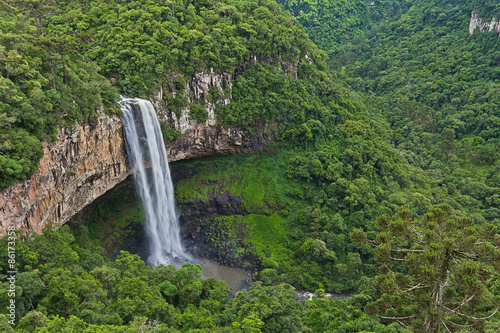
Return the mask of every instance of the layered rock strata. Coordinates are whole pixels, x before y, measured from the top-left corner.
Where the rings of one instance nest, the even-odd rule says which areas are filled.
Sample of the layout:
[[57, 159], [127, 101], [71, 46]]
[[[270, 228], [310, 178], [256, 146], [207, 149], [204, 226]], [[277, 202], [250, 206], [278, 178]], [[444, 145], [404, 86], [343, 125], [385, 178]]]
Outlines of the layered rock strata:
[[72, 130], [65, 128], [59, 130], [57, 142], [43, 144], [44, 155], [40, 161], [40, 166], [31, 179], [7, 188], [0, 193], [0, 236], [4, 235], [8, 226], [14, 226], [26, 233], [33, 232], [39, 232], [48, 222], [63, 223], [106, 191], [125, 179], [130, 173], [123, 150], [123, 142], [121, 129], [122, 123], [119, 117], [106, 115], [101, 111], [97, 119], [84, 124], [76, 124]]

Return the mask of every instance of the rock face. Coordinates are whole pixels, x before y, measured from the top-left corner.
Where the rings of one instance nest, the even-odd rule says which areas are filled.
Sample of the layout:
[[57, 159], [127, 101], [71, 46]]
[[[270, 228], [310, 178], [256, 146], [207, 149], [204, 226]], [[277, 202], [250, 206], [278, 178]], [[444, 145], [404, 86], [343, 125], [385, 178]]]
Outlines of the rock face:
[[4, 190], [0, 194], [0, 236], [4, 235], [8, 226], [14, 226], [27, 233], [32, 232], [39, 232], [47, 222], [58, 222], [63, 223], [96, 198], [126, 178], [130, 173], [123, 149], [123, 141], [121, 131], [122, 123], [119, 117], [105, 115], [101, 110], [97, 119], [85, 124], [76, 124], [72, 130], [63, 128], [58, 132], [58, 142], [43, 144], [44, 155], [40, 161], [40, 167], [30, 180], [19, 183]]
[[[245, 222], [237, 220], [237, 216], [244, 216], [252, 213], [246, 210], [242, 203], [242, 197], [233, 194], [228, 191], [221, 193], [217, 191], [209, 191], [206, 198], [202, 199], [185, 200], [176, 203], [180, 213], [181, 238], [184, 245], [195, 257], [216, 261], [222, 265], [237, 268], [243, 268], [255, 272], [260, 269], [261, 261], [260, 256], [255, 251], [248, 240], [249, 236], [249, 229]], [[172, 165], [171, 174], [174, 186], [181, 180], [195, 176], [198, 171], [199, 165], [197, 162], [194, 166], [178, 165]], [[235, 218], [230, 226], [220, 218]]]
[[471, 14], [471, 18], [469, 26], [469, 33], [472, 35], [477, 28], [480, 32], [490, 32], [494, 30], [500, 33], [500, 21], [497, 21], [496, 18], [493, 18], [489, 21], [477, 16], [477, 14], [473, 11]]
[[[119, 117], [106, 115], [101, 110], [97, 119], [86, 124], [76, 124], [72, 130], [64, 128], [59, 131], [57, 143], [44, 143], [44, 155], [41, 160], [39, 169], [30, 180], [14, 185], [0, 192], [0, 237], [4, 236], [9, 225], [21, 228], [24, 233], [38, 232], [49, 223], [64, 223], [95, 199], [121, 182], [132, 173], [128, 165], [122, 135], [122, 123]], [[166, 143], [169, 161], [196, 158], [205, 156], [250, 153], [265, 150], [268, 142], [273, 138], [269, 125], [259, 122], [250, 127], [240, 126], [230, 128], [218, 127], [214, 104], [207, 99], [210, 90], [216, 87], [221, 96], [217, 103], [224, 105], [231, 102], [230, 92], [226, 97], [223, 90], [231, 92], [231, 83], [237, 74], [215, 74], [212, 70], [202, 73], [198, 73], [186, 84], [185, 95], [189, 98], [205, 99], [205, 109], [209, 115], [205, 122], [199, 123], [190, 117], [189, 108], [183, 109], [180, 118], [168, 110], [163, 100], [164, 88], [159, 89], [156, 96], [151, 97], [161, 121], [171, 122], [182, 135], [177, 139]], [[283, 70], [296, 70], [293, 65], [282, 66]]]
[[207, 126], [198, 126], [193, 130], [182, 136], [179, 139], [166, 143], [167, 153], [169, 157], [169, 161], [174, 161], [186, 159], [198, 158], [207, 156], [252, 153], [266, 150], [267, 144], [272, 138], [271, 132], [268, 125], [263, 122], [258, 122], [251, 127], [253, 133], [258, 134], [250, 134], [248, 127], [240, 126], [230, 128]]
[[[277, 70], [282, 71], [287, 74], [292, 74], [295, 79], [297, 78], [297, 68], [298, 62], [288, 62], [284, 61], [280, 58], [277, 59], [252, 56], [244, 65], [238, 68], [232, 73], [215, 73], [212, 67], [206, 71], [194, 74], [193, 78], [187, 82], [186, 86], [181, 90], [188, 105], [192, 103], [202, 101], [207, 115], [207, 120], [202, 123], [198, 123], [190, 114], [190, 110], [189, 105], [180, 110], [180, 115], [173, 112], [169, 112], [165, 100], [166, 95], [175, 98], [179, 93], [177, 87], [172, 83], [176, 77], [174, 75], [158, 89], [156, 94], [151, 99], [157, 111], [158, 115], [160, 121], [172, 124], [174, 128], [182, 134], [208, 127], [217, 125], [217, 117], [215, 111], [217, 105], [228, 105], [232, 99], [232, 82], [248, 68], [255, 65], [259, 62], [265, 62], [274, 65]], [[211, 91], [216, 91], [220, 96], [216, 102], [212, 101], [209, 97]], [[312, 63], [312, 59], [307, 55], [304, 56]]]
[[[225, 106], [231, 102], [231, 95], [226, 96], [224, 89], [226, 86], [230, 92], [232, 89], [232, 75], [226, 73], [216, 74], [212, 68], [207, 71], [194, 74], [194, 76], [186, 85], [184, 92], [185, 97], [188, 103], [192, 103], [196, 100], [202, 100], [204, 103], [204, 108], [208, 114], [207, 119], [204, 123], [205, 126], [215, 126], [217, 121], [215, 110], [216, 105], [208, 97], [210, 89], [215, 89], [222, 96], [215, 102]], [[204, 124], [197, 124], [197, 121], [190, 116], [190, 110], [189, 106], [184, 107], [181, 111], [180, 117], [173, 112], [169, 113], [166, 109], [166, 104], [162, 103], [161, 98], [154, 103], [159, 115], [159, 119], [165, 121], [171, 121], [177, 130], [182, 134], [195, 130]], [[169, 91], [174, 98], [178, 92], [169, 84]], [[157, 96], [158, 97], [163, 96], [163, 86]]]

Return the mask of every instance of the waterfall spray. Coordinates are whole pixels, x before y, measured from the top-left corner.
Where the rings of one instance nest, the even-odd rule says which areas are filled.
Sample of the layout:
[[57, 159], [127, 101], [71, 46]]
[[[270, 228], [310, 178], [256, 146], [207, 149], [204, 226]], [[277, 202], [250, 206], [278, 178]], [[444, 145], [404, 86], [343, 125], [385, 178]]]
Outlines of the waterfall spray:
[[147, 263], [154, 264], [163, 264], [167, 265], [179, 258], [185, 261], [187, 257], [180, 240], [179, 217], [175, 208], [173, 185], [170, 174], [166, 151], [159, 122], [154, 107], [149, 101], [136, 98], [125, 98], [120, 102], [123, 115], [123, 120], [127, 151], [130, 163], [134, 172], [134, 178], [136, 186], [146, 211], [146, 220], [145, 227], [148, 240], [150, 254]]

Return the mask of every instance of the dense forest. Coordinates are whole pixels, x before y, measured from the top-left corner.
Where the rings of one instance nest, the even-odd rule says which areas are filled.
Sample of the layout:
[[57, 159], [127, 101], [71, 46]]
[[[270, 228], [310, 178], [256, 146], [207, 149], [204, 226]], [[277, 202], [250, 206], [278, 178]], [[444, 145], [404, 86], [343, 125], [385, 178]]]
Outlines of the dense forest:
[[[498, 32], [468, 34], [472, 11], [487, 20], [500, 16], [500, 6], [494, 1], [395, 0], [391, 1], [327, 0], [317, 1], [231, 0], [133, 1], [23, 0], [0, 3], [0, 189], [32, 176], [43, 153], [41, 142], [57, 140], [57, 128], [92, 119], [100, 109], [116, 114], [119, 94], [147, 97], [168, 79], [181, 91], [193, 74], [212, 68], [217, 72], [241, 72], [233, 82], [230, 105], [217, 104], [217, 119], [222, 126], [249, 125], [262, 120], [272, 125], [275, 136], [266, 153], [178, 162], [177, 167], [196, 168], [196, 174], [175, 184], [177, 203], [206, 199], [209, 193], [228, 193], [242, 198], [242, 213], [213, 219], [225, 233], [210, 235], [213, 247], [239, 243], [260, 257], [261, 263], [251, 289], [231, 297], [225, 282], [201, 278], [199, 265], [186, 264], [181, 268], [145, 265], [139, 256], [124, 251], [110, 257], [99, 238], [95, 220], [81, 227], [46, 228], [42, 235], [16, 235], [16, 326], [10, 325], [8, 316], [0, 315], [1, 331], [38, 332], [308, 332], [498, 331], [500, 240], [497, 228], [500, 222], [500, 45]], [[8, 313], [8, 236], [0, 240], [0, 313]], [[115, 213], [101, 213], [99, 224], [119, 214], [142, 220], [140, 204], [133, 201], [117, 204]], [[176, 112], [190, 103], [182, 94], [166, 94], [164, 99], [169, 111]], [[315, 292], [314, 299], [300, 303], [293, 288]], [[190, 106], [199, 121], [207, 118], [197, 100]], [[297, 76], [280, 69], [282, 62], [296, 63]], [[331, 300], [325, 292], [349, 293], [347, 300]], [[248, 67], [250, 57], [264, 59]], [[215, 101], [221, 96], [215, 91], [210, 96]]]

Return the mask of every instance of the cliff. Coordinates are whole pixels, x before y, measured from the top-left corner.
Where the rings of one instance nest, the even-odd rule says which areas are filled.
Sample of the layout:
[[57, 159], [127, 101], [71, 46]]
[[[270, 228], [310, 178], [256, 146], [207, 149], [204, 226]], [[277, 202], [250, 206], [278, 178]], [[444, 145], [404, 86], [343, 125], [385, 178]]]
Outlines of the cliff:
[[[40, 161], [40, 167], [30, 180], [19, 183], [0, 192], [0, 237], [4, 235], [9, 225], [21, 228], [24, 233], [38, 232], [49, 223], [64, 223], [86, 206], [122, 181], [132, 173], [127, 163], [122, 134], [122, 123], [120, 117], [107, 115], [101, 109], [96, 119], [88, 123], [75, 125], [73, 129], [61, 128], [58, 134], [58, 141], [51, 143], [44, 143], [44, 155]], [[166, 143], [169, 161], [173, 161], [215, 155], [251, 153], [265, 149], [272, 136], [268, 125], [262, 122], [255, 123], [250, 130], [244, 126], [226, 128], [216, 125], [215, 105], [207, 101], [205, 107], [208, 113], [208, 119], [202, 123], [198, 123], [189, 116], [189, 107], [182, 110], [181, 117], [177, 117], [173, 112], [169, 113], [163, 100], [163, 86], [152, 99], [156, 107], [160, 120], [172, 122], [176, 129], [183, 134], [177, 139]], [[187, 84], [184, 94], [198, 98], [208, 95], [208, 91], [216, 86], [222, 94], [224, 85], [230, 85], [235, 75], [208, 73], [197, 73]], [[220, 103], [230, 103], [232, 97], [221, 95]]]
[[126, 178], [130, 172], [126, 164], [121, 131], [122, 122], [118, 117], [104, 115], [101, 110], [97, 119], [85, 124], [76, 124], [72, 130], [65, 128], [60, 129], [57, 142], [51, 143], [43, 143], [44, 155], [40, 161], [40, 167], [30, 180], [19, 183], [4, 190], [0, 194], [0, 236], [4, 236], [7, 226], [14, 226], [25, 232], [39, 232], [47, 222], [65, 222], [72, 216], [96, 198]]
[[493, 18], [489, 21], [483, 18], [477, 16], [477, 14], [473, 11], [471, 14], [471, 18], [469, 26], [469, 34], [473, 34], [476, 29], [483, 33], [488, 32], [490, 32], [494, 30], [500, 33], [500, 21], [497, 21], [496, 18]]
[[[211, 69], [205, 72], [196, 73], [183, 89], [186, 100], [190, 103], [196, 100], [203, 100], [207, 117], [206, 121], [200, 123], [190, 115], [190, 110], [188, 106], [182, 109], [179, 116], [174, 112], [169, 112], [164, 99], [166, 92], [174, 97], [177, 93], [174, 86], [168, 83], [159, 88], [156, 95], [151, 97], [157, 111], [160, 120], [171, 124], [181, 135], [179, 139], [167, 143], [167, 153], [171, 161], [204, 157], [205, 156], [250, 153], [260, 150], [264, 150], [271, 138], [269, 125], [262, 122], [255, 123], [252, 127], [251, 135], [246, 126], [238, 126], [231, 128], [225, 128], [217, 125], [216, 104], [226, 105], [231, 102], [232, 83], [245, 69], [259, 61], [273, 62], [272, 58], [264, 59], [253, 57], [245, 67], [238, 69], [231, 74], [225, 73], [217, 74]], [[286, 73], [292, 73], [296, 79], [296, 63], [289, 63], [278, 61], [277, 70], [282, 70]], [[208, 98], [211, 89], [216, 89], [221, 96], [215, 103]]]

